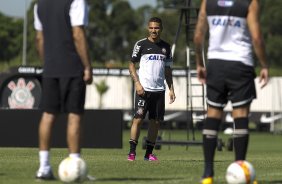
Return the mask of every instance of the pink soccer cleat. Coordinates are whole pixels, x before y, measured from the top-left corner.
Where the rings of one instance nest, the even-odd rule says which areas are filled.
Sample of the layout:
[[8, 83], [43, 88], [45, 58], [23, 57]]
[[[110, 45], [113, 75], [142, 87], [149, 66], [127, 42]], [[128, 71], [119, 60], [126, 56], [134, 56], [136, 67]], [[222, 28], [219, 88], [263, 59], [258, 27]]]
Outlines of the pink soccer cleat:
[[158, 161], [158, 157], [157, 159], [156, 155], [152, 154], [149, 154], [148, 158], [144, 157], [144, 160], [147, 161]]
[[127, 160], [130, 161], [134, 161], [136, 156], [134, 153], [130, 153], [129, 155], [128, 153], [128, 157]]

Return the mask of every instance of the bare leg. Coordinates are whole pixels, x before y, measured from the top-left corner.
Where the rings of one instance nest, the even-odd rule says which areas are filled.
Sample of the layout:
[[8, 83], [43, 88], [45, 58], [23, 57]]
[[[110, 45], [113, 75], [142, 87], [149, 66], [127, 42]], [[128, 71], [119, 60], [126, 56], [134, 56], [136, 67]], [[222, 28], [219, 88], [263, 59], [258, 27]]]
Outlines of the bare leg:
[[67, 141], [70, 154], [71, 153], [80, 153], [81, 145], [81, 129], [82, 131], [81, 124], [81, 114], [69, 113], [68, 118], [67, 136]]
[[44, 112], [41, 119], [39, 127], [39, 150], [45, 150], [49, 151], [50, 147], [51, 137], [53, 125], [56, 117], [54, 114], [50, 113]]
[[156, 141], [157, 135], [158, 137], [158, 132], [160, 125], [160, 123], [158, 121], [152, 120], [149, 123], [148, 133], [147, 136], [147, 140], [153, 143], [157, 142]]
[[138, 141], [140, 134], [140, 128], [142, 123], [142, 119], [138, 118], [139, 119], [135, 118], [134, 118], [132, 122], [131, 130], [131, 134], [130, 139], [137, 141]]
[[54, 122], [56, 117], [54, 114], [50, 113], [44, 112], [41, 118], [39, 126], [39, 160], [40, 164], [39, 169], [36, 176], [38, 178], [47, 177], [45, 178], [52, 179], [53, 177], [53, 175], [51, 171], [51, 168], [49, 160], [49, 153], [51, 141], [52, 134], [52, 130]]
[[223, 110], [211, 107], [209, 107], [207, 113], [207, 117], [211, 118], [220, 119], [221, 119], [223, 114]]
[[249, 106], [244, 106], [246, 107], [242, 107], [233, 109], [232, 114], [232, 115], [234, 119], [237, 118], [248, 118], [249, 112]]
[[146, 145], [146, 150], [144, 158], [149, 160], [150, 159], [153, 161], [157, 160], [157, 159], [155, 156], [153, 160], [150, 158], [149, 158], [152, 153], [155, 146], [156, 140], [158, 135], [158, 131], [160, 126], [160, 123], [159, 122], [155, 120], [151, 120], [149, 124], [148, 132], [147, 136]]
[[136, 150], [136, 146], [137, 148], [138, 141], [140, 134], [140, 127], [142, 123], [142, 119], [138, 118], [135, 118], [132, 120], [131, 133], [129, 142], [130, 146], [129, 154], [128, 156], [128, 160], [131, 161], [135, 160]]

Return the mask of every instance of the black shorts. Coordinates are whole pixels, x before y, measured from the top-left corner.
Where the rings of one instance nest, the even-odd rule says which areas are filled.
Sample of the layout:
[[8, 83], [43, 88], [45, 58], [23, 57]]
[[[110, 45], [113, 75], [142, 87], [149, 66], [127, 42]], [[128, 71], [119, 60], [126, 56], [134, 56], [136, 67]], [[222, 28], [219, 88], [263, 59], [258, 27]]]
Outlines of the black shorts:
[[256, 92], [254, 80], [255, 76], [254, 68], [246, 65], [240, 62], [234, 61], [213, 60], [209, 60], [207, 67], [207, 101], [208, 105], [217, 108], [224, 108], [229, 100], [232, 102], [233, 108], [241, 107], [247, 105], [249, 105], [256, 96]]
[[165, 109], [165, 91], [157, 92], [150, 92], [146, 91], [144, 96], [140, 96], [136, 94], [135, 95], [135, 109], [134, 118], [139, 118], [144, 119], [146, 116], [147, 112], [149, 112], [148, 116], [149, 120], [154, 120], [163, 121], [164, 117]]
[[43, 111], [51, 113], [57, 113], [61, 112], [72, 113], [76, 113], [80, 114], [84, 112], [85, 97], [86, 87], [85, 82], [84, 82], [82, 77], [73, 77], [69, 78], [65, 77], [67, 78], [43, 78], [42, 81], [43, 85], [42, 96], [42, 107]]

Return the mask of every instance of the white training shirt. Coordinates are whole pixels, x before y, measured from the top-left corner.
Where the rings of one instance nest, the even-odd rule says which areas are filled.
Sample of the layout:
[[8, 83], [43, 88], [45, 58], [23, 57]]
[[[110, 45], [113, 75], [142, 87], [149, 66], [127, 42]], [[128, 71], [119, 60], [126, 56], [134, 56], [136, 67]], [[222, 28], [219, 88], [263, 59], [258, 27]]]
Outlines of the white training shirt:
[[[84, 25], [84, 26], [88, 25], [88, 6], [85, 0], [73, 0], [72, 4], [71, 5], [70, 11], [69, 13], [71, 21], [71, 25], [74, 27], [75, 26], [79, 26]], [[35, 4], [34, 9], [34, 28], [39, 31], [42, 31], [43, 29], [42, 24], [38, 16], [37, 9], [37, 4]]]
[[139, 63], [139, 71], [138, 73], [140, 82], [145, 91], [153, 91], [151, 92], [164, 91], [165, 89], [165, 67], [171, 67], [173, 63], [170, 46], [168, 43], [162, 40], [156, 43], [151, 42], [148, 38], [146, 38], [136, 42], [132, 54], [131, 61], [135, 63]]
[[246, 20], [247, 19], [239, 17], [231, 16], [220, 16], [214, 15], [216, 16], [208, 16], [208, 20], [210, 28], [210, 35], [208, 53], [208, 59], [220, 59], [225, 60], [240, 61], [246, 65], [253, 66], [252, 48], [252, 44], [251, 39]]

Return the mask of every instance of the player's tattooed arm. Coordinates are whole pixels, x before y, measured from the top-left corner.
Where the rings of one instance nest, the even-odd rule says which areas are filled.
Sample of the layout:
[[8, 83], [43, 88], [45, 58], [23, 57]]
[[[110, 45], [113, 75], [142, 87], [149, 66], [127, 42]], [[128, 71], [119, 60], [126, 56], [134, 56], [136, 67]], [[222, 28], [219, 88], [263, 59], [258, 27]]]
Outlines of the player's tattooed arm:
[[129, 62], [129, 69], [130, 75], [132, 79], [135, 83], [138, 82], [139, 82], [139, 78], [137, 74], [135, 64], [133, 62]]
[[203, 52], [203, 45], [205, 40], [205, 36], [208, 29], [208, 25], [206, 13], [206, 0], [203, 0], [201, 6], [197, 22], [196, 28], [194, 34], [194, 40], [195, 52], [195, 56], [197, 64], [197, 66], [201, 66], [202, 67], [204, 66], [203, 59], [202, 50]]
[[145, 93], [144, 89], [141, 84], [139, 80], [139, 78], [136, 71], [135, 64], [133, 62], [129, 62], [129, 71], [132, 78], [134, 82], [136, 91], [138, 95], [142, 96], [146, 94]]
[[202, 1], [198, 18], [196, 28], [194, 34], [194, 40], [195, 52], [195, 56], [197, 67], [197, 76], [199, 81], [203, 84], [207, 83], [206, 82], [206, 71], [204, 63], [203, 52], [203, 50], [205, 38], [206, 33], [208, 29], [208, 25], [206, 11], [206, 0], [202, 0]]

